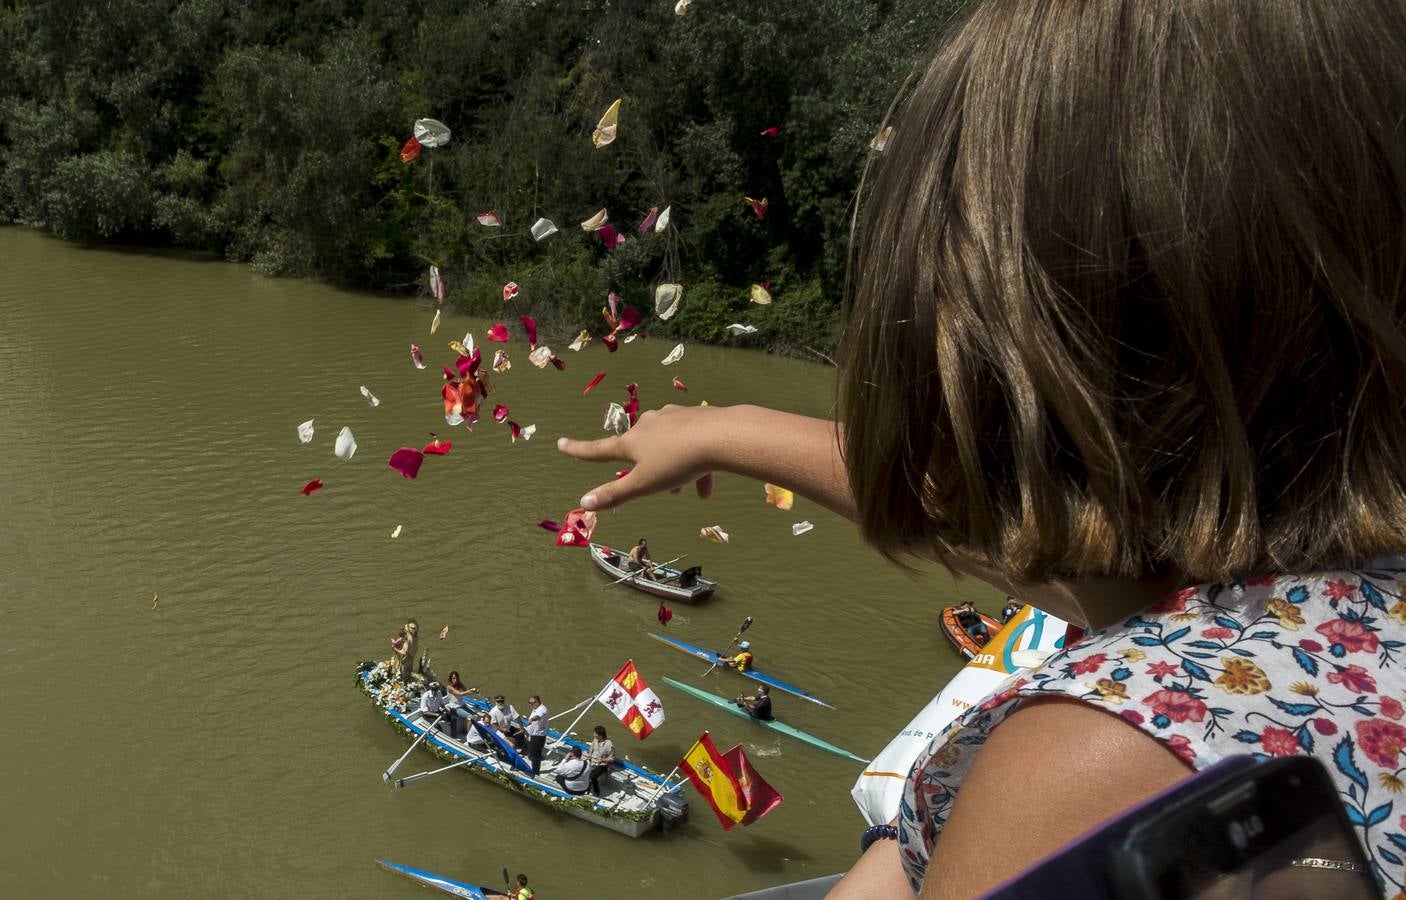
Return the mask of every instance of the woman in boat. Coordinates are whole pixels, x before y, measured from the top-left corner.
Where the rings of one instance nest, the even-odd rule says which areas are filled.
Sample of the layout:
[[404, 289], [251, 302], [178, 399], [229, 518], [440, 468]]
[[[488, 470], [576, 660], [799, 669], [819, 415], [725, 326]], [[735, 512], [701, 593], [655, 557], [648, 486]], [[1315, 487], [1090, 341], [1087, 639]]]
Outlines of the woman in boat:
[[625, 435], [559, 445], [574, 458], [626, 462], [630, 474], [587, 491], [581, 505], [594, 511], [693, 483], [708, 496], [714, 469], [782, 484], [858, 522], [865, 540], [892, 558], [929, 557], [1088, 630], [1087, 635], [973, 709], [923, 751], [909, 775], [899, 820], [866, 834], [867, 851], [832, 896], [971, 896], [985, 891], [1110, 817], [1230, 753], [1311, 754], [1326, 763], [1387, 895], [1403, 890], [1406, 828], [1387, 811], [1401, 783], [1406, 596], [1406, 152], [1400, 107], [1406, 88], [1406, 6], [1397, 0], [1209, 0], [1205, 2], [982, 0], [949, 28], [902, 98], [865, 205], [840, 377], [840, 424], [752, 407], [670, 407], [645, 413]]
[[455, 715], [461, 720], [468, 731], [472, 733], [472, 726], [473, 714], [466, 704], [462, 703], [462, 698], [469, 695], [478, 693], [477, 687], [467, 688], [463, 685], [458, 672], [455, 670], [450, 672], [448, 679], [444, 686], [449, 695], [451, 695], [450, 705]]

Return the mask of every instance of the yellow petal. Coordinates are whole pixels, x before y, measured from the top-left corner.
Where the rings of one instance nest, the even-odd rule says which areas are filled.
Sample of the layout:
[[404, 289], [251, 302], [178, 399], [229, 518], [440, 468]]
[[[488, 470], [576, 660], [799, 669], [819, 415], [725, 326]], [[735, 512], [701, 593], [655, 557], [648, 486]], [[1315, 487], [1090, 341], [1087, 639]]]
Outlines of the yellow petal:
[[794, 492], [768, 483], [764, 485], [767, 503], [781, 510], [790, 510], [794, 504]]

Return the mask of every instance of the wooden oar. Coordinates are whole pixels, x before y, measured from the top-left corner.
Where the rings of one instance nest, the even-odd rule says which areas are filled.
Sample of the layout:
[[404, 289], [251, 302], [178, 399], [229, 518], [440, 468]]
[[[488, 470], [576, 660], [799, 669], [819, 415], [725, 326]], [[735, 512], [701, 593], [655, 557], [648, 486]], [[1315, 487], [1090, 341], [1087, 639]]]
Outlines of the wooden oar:
[[[603, 586], [603, 588], [615, 585], [634, 578], [644, 573], [648, 569], [645, 567], [644, 567], [614, 581], [607, 585]], [[651, 563], [650, 565], [656, 568], [666, 567], [686, 557], [686, 553], [667, 562], [660, 564]]]
[[420, 742], [438, 723], [446, 713], [442, 712], [431, 722], [430, 722], [400, 758], [398, 758], [383, 774], [383, 780], [387, 783], [391, 783], [391, 777], [395, 771], [411, 753]]
[[[728, 647], [729, 652], [733, 646], [737, 644], [743, 633], [749, 629], [753, 622], [753, 618], [749, 615], [741, 625], [740, 629], [729, 644]], [[711, 673], [719, 664], [722, 658], [722, 654], [715, 652], [715, 660], [710, 668], [705, 673], [705, 677]]]

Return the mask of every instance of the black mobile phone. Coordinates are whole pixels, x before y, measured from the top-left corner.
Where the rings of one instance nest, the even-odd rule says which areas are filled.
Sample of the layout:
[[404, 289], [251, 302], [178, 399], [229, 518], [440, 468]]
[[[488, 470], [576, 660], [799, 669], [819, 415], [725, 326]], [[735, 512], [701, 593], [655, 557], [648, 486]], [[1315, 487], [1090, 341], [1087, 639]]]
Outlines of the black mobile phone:
[[1160, 898], [1253, 898], [1259, 900], [1330, 897], [1334, 900], [1373, 900], [1382, 896], [1330, 776], [1320, 763], [1309, 756], [1275, 758], [1210, 779], [1192, 779], [1183, 791], [1174, 791], [1131, 823], [1125, 836], [1109, 848], [1106, 873], [1113, 896]]

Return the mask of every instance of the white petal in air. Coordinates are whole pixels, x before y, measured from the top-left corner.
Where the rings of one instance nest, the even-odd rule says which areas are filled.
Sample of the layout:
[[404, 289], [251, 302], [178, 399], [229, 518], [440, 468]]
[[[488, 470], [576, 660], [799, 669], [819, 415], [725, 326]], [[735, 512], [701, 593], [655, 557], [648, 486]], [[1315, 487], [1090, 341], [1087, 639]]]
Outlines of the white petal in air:
[[638, 332], [635, 332], [630, 334], [624, 338], [623, 343], [628, 344], [633, 342], [640, 336]]
[[683, 357], [685, 350], [684, 345], [680, 343], [674, 347], [666, 357], [661, 361], [663, 365], [671, 365], [677, 362]]
[[399, 537], [402, 531], [402, 525], [398, 524], [393, 530], [390, 535], [391, 538], [394, 539]]
[[734, 323], [727, 326], [728, 331], [735, 336], [749, 335], [755, 333], [759, 330], [754, 326], [738, 323]]
[[662, 233], [668, 226], [671, 214], [671, 206], [664, 209], [655, 222], [654, 229], [655, 233]]
[[314, 434], [314, 419], [310, 419], [297, 426], [298, 437], [303, 444], [309, 443], [313, 440]]
[[700, 536], [706, 539], [717, 543], [724, 544], [730, 543], [730, 537], [728, 533], [722, 530], [720, 526], [714, 525], [700, 529]]
[[791, 529], [793, 536], [800, 536], [812, 530], [814, 526], [810, 521], [802, 521], [792, 524]]
[[521, 428], [519, 436], [522, 440], [527, 441], [531, 439], [535, 434], [537, 430], [537, 426], [534, 423]]
[[674, 8], [674, 11], [677, 16], [684, 16], [687, 12], [690, 0], [678, 0]]
[[422, 146], [428, 148], [434, 148], [446, 145], [450, 141], [451, 131], [444, 123], [436, 119], [422, 118], [415, 121], [413, 127], [413, 134]]
[[466, 334], [462, 343], [465, 349], [464, 355], [471, 356], [475, 350], [475, 346], [473, 332], [471, 331]]
[[546, 345], [541, 345], [529, 353], [529, 361], [535, 366], [540, 369], [545, 367], [550, 364], [553, 354], [551, 348]]
[[550, 220], [546, 218], [541, 218], [531, 227], [531, 233], [535, 241], [539, 241], [553, 234], [557, 233], [558, 229], [556, 225]]
[[607, 222], [608, 212], [606, 208], [602, 208], [598, 212], [588, 219], [580, 223], [580, 226], [583, 231], [592, 232]]
[[604, 417], [603, 430], [612, 432], [618, 436], [624, 434], [629, 428], [629, 419], [622, 406], [618, 403], [611, 402]]
[[662, 320], [669, 320], [679, 309], [684, 291], [683, 285], [674, 283], [665, 283], [657, 286], [655, 293], [656, 315]]
[[350, 461], [357, 449], [357, 444], [349, 427], [343, 427], [336, 438], [334, 449], [334, 455], [343, 461]]
[[362, 385], [360, 388], [360, 392], [367, 401], [370, 406], [374, 408], [379, 406], [380, 402], [379, 400], [366, 386]]

